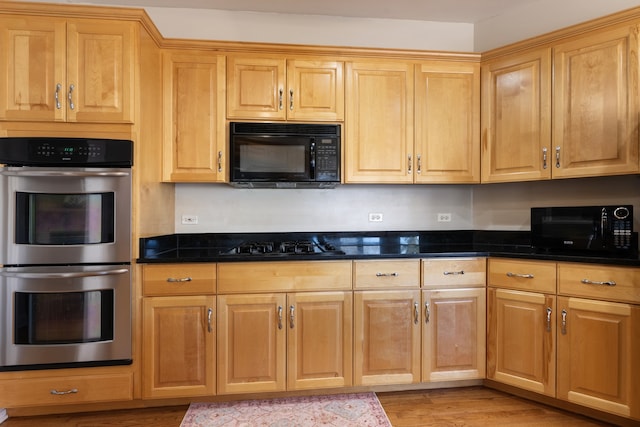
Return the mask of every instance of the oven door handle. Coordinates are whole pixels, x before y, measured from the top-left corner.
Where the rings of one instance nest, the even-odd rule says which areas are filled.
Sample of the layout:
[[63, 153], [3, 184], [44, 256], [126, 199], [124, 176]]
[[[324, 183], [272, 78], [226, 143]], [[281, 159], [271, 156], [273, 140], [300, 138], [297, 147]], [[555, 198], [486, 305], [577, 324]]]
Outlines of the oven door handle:
[[29, 177], [102, 177], [125, 177], [130, 175], [130, 172], [120, 171], [105, 171], [101, 172], [83, 171], [26, 171], [4, 170], [6, 171], [0, 171], [0, 174], [8, 176]]
[[8, 272], [0, 271], [0, 276], [25, 279], [52, 279], [75, 278], [102, 276], [124, 274], [129, 272], [129, 269], [123, 268], [122, 269], [106, 270], [86, 272], [49, 273], [21, 272]]

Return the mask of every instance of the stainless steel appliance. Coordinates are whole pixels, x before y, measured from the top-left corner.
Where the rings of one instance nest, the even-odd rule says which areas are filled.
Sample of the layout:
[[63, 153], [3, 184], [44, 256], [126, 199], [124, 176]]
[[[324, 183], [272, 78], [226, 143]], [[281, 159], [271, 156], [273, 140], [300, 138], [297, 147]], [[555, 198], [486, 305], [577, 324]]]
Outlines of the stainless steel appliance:
[[243, 187], [322, 188], [331, 188], [340, 182], [341, 146], [341, 132], [340, 125], [319, 124], [251, 123], [231, 122], [230, 127], [230, 155], [231, 173], [230, 180], [232, 185]]
[[131, 186], [132, 142], [120, 140], [65, 138], [0, 138], [0, 163], [5, 164], [0, 170], [0, 199], [4, 208], [0, 213], [0, 262], [3, 266], [0, 271], [0, 370], [38, 369], [60, 367], [106, 365], [131, 363]]
[[564, 253], [588, 253], [600, 255], [637, 256], [638, 246], [637, 234], [633, 230], [633, 205], [614, 205], [612, 206], [537, 207], [531, 208], [531, 236], [532, 246], [539, 250]]

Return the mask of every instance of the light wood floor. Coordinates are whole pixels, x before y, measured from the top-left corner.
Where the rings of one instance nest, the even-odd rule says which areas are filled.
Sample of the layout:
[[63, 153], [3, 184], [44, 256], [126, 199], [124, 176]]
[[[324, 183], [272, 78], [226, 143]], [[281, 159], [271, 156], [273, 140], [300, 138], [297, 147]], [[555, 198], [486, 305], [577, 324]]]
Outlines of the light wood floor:
[[[447, 389], [389, 393], [379, 393], [378, 397], [394, 427], [441, 426], [517, 426], [572, 427], [605, 426], [609, 425], [574, 414], [562, 411], [497, 391], [482, 387], [470, 387], [459, 389]], [[3, 423], [0, 427], [135, 427], [179, 427], [188, 406], [159, 408], [34, 417], [19, 417], [11, 418]]]

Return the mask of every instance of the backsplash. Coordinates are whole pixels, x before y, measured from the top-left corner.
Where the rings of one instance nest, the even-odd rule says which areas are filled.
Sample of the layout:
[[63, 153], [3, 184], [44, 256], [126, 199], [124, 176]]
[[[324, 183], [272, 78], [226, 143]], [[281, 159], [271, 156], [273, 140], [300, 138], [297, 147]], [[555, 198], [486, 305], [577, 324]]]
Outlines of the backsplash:
[[[640, 176], [626, 176], [515, 183], [471, 185], [341, 185], [334, 189], [318, 190], [282, 189], [238, 189], [222, 184], [176, 184], [175, 213], [176, 217], [175, 233], [238, 232], [370, 231], [434, 230], [530, 230], [530, 206], [542, 206], [632, 204], [640, 211]], [[182, 215], [197, 216], [197, 224], [185, 225], [181, 223]], [[382, 214], [382, 222], [369, 222], [369, 213]], [[451, 214], [451, 222], [438, 222], [438, 214]], [[640, 231], [640, 224], [636, 223], [633, 228]]]

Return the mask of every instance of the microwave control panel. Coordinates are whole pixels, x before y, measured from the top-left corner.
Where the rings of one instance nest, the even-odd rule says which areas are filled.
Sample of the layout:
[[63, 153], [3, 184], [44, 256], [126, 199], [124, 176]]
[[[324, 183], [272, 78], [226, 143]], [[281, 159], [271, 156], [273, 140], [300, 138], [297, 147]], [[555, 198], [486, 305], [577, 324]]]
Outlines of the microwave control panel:
[[612, 225], [611, 229], [613, 234], [613, 244], [618, 249], [625, 249], [630, 247], [632, 242], [632, 218], [628, 208], [624, 207], [618, 207], [613, 212]]
[[340, 158], [339, 147], [339, 143], [337, 138], [318, 138], [316, 141], [315, 153], [316, 163], [315, 177], [316, 181], [340, 181], [339, 170]]

